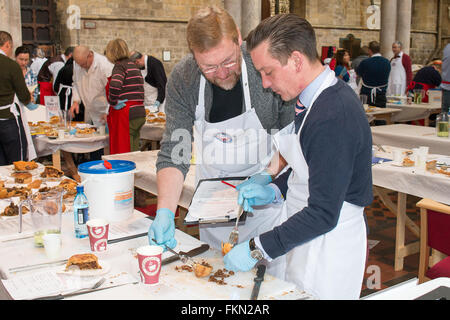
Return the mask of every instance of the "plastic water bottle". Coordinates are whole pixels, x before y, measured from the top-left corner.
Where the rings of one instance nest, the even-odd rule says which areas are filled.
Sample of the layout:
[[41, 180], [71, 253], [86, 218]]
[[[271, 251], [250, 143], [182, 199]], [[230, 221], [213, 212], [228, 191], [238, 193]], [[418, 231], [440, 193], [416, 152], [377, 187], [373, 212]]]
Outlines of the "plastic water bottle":
[[73, 206], [74, 208], [74, 222], [75, 234], [77, 238], [83, 238], [88, 236], [88, 232], [87, 228], [86, 223], [89, 219], [89, 207], [88, 200], [84, 192], [84, 186], [77, 186], [77, 194], [75, 198]]

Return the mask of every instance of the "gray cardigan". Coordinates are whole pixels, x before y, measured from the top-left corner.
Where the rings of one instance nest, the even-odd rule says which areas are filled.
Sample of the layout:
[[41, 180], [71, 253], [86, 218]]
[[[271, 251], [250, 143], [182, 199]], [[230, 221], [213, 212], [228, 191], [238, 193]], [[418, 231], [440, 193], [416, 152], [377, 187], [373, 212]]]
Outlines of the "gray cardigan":
[[[161, 146], [156, 165], [158, 171], [167, 167], [177, 167], [185, 177], [189, 169], [191, 156], [191, 144], [193, 140], [193, 127], [195, 119], [195, 111], [198, 101], [201, 72], [193, 57], [190, 53], [180, 61], [174, 68], [168, 80], [165, 110], [166, 114], [166, 128], [161, 142]], [[279, 130], [283, 128], [294, 120], [295, 112], [295, 99], [284, 103], [279, 96], [268, 89], [263, 88], [260, 74], [254, 67], [253, 63], [244, 43], [241, 49], [247, 68], [250, 95], [252, 106], [255, 110], [262, 125], [270, 134], [273, 129]], [[209, 122], [209, 116], [212, 106], [213, 93], [211, 83], [206, 80], [205, 93], [205, 119]], [[172, 158], [172, 152], [177, 155]], [[184, 134], [182, 139], [179, 133]], [[174, 131], [178, 129], [185, 129], [180, 131]]]

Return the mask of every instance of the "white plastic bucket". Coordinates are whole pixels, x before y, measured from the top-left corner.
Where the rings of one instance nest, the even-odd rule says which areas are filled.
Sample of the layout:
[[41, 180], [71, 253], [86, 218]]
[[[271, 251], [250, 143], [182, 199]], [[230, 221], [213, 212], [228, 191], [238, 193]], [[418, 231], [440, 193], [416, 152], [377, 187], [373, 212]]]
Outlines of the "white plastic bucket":
[[78, 169], [89, 205], [89, 218], [102, 218], [112, 222], [126, 220], [132, 216], [134, 209], [134, 175], [136, 167], [134, 162], [122, 160], [111, 160], [107, 162], [112, 165], [110, 170], [106, 168], [103, 161], [93, 161], [84, 163], [79, 165]]
[[442, 91], [437, 89], [429, 89], [427, 93], [429, 98], [428, 101], [431, 104], [441, 106], [442, 102]]

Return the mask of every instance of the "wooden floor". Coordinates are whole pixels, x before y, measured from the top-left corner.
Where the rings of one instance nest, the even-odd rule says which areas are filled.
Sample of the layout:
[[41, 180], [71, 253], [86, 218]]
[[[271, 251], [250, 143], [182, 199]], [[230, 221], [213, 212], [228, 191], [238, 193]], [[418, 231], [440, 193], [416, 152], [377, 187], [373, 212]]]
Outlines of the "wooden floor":
[[[368, 239], [379, 241], [374, 248], [369, 251], [369, 258], [366, 267], [366, 272], [361, 294], [362, 297], [405, 281], [417, 276], [419, 261], [419, 255], [418, 253], [405, 258], [404, 267], [403, 271], [394, 271], [394, 264], [395, 242], [395, 232], [396, 218], [382, 203], [376, 196], [372, 205], [366, 208], [365, 211], [369, 227], [369, 232]], [[415, 205], [420, 199], [412, 196], [408, 196], [407, 201], [407, 214], [418, 226], [420, 223], [420, 211]], [[406, 227], [406, 244], [418, 240]], [[392, 200], [396, 202], [396, 194], [392, 192]]]
[[[369, 229], [368, 239], [374, 241], [379, 241], [369, 252], [368, 262], [366, 266], [366, 272], [361, 293], [361, 297], [395, 285], [417, 276], [419, 261], [419, 254], [411, 255], [405, 259], [404, 268], [402, 271], [394, 271], [394, 260], [395, 232], [396, 218], [382, 203], [376, 196], [371, 206], [365, 208]], [[156, 205], [156, 198], [150, 196], [143, 191], [137, 190], [135, 196], [137, 209], [151, 215], [155, 215]], [[408, 196], [407, 203], [407, 213], [409, 217], [419, 225], [419, 211], [415, 205], [420, 199], [415, 197]], [[406, 228], [406, 244], [418, 239]], [[392, 200], [396, 202], [396, 194], [392, 192]]]

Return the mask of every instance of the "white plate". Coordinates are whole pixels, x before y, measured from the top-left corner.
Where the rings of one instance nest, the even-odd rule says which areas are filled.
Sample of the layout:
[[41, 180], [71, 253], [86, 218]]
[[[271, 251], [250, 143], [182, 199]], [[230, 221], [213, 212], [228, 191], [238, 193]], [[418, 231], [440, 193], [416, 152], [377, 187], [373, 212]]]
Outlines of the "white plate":
[[107, 261], [99, 260], [98, 261], [99, 265], [103, 268], [102, 269], [82, 270], [75, 269], [71, 269], [67, 271], [65, 269], [66, 266], [64, 265], [56, 272], [60, 274], [61, 274], [77, 276], [83, 277], [94, 276], [98, 276], [103, 275], [109, 272], [111, 267], [109, 263]]
[[407, 167], [402, 165], [404, 164], [400, 163], [399, 163], [391, 162], [391, 165], [397, 167]]
[[442, 164], [446, 164], [444, 165], [450, 166], [450, 157], [441, 157], [443, 158], [439, 158], [435, 159], [437, 160], [437, 163]]

